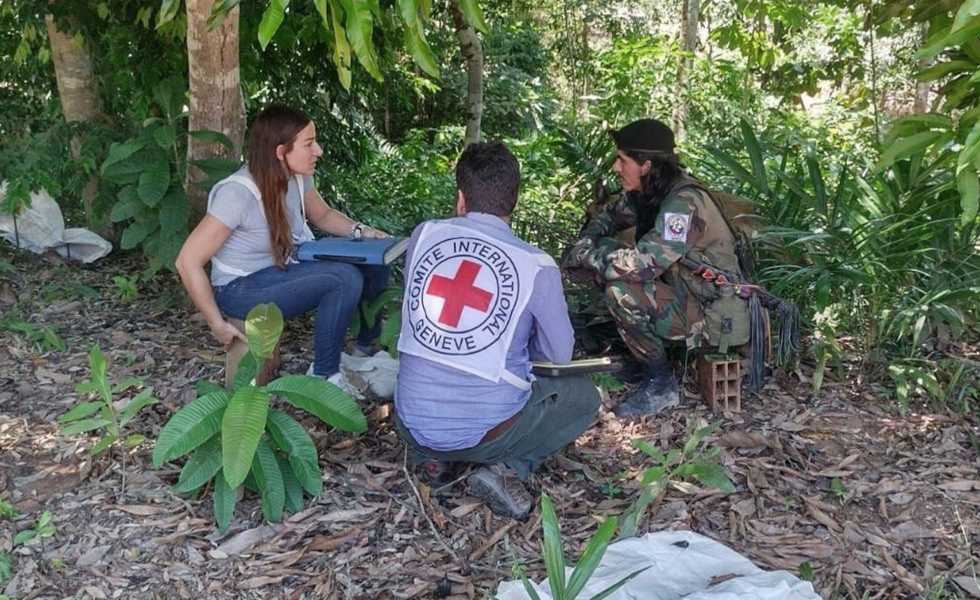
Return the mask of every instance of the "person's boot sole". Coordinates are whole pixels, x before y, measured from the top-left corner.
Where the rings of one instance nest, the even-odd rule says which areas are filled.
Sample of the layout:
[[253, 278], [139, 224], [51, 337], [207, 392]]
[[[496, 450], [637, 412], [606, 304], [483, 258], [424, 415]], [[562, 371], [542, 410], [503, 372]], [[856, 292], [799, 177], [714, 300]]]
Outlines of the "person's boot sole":
[[478, 474], [474, 474], [467, 478], [467, 482], [471, 493], [482, 500], [491, 510], [496, 515], [510, 518], [521, 521], [526, 520], [530, 510], [522, 514], [516, 514], [509, 509], [498, 496], [495, 489]]

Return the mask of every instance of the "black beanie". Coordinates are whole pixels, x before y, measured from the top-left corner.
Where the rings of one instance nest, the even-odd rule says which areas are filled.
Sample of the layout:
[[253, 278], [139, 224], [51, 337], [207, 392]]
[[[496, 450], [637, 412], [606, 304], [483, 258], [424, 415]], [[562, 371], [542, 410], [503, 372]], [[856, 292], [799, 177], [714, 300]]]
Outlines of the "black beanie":
[[655, 119], [648, 118], [635, 121], [617, 130], [609, 130], [619, 150], [627, 151], [652, 152], [670, 154], [674, 154], [675, 144], [673, 131], [664, 123]]

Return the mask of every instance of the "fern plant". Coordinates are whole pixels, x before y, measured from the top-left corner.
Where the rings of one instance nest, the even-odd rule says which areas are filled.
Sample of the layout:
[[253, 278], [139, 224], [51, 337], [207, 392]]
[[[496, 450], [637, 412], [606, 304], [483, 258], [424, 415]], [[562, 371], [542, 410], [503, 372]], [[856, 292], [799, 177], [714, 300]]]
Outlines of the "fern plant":
[[238, 497], [238, 488], [243, 485], [260, 493], [263, 516], [270, 522], [279, 522], [286, 511], [297, 513], [304, 506], [304, 493], [315, 496], [323, 489], [317, 449], [304, 427], [286, 413], [270, 407], [272, 396], [278, 396], [293, 406], [313, 414], [325, 423], [343, 431], [358, 433], [366, 430], [366, 419], [352, 398], [334, 385], [319, 377], [303, 375], [286, 375], [261, 386], [255, 384], [255, 376], [272, 354], [283, 329], [283, 316], [274, 304], [261, 304], [252, 309], [246, 317], [245, 328], [250, 351], [242, 360], [230, 391], [211, 384], [203, 386], [202, 395], [174, 414], [159, 434], [153, 453], [153, 463], [156, 467], [190, 453], [173, 491], [187, 495], [213, 481], [214, 514], [219, 530], [225, 530], [230, 524]]

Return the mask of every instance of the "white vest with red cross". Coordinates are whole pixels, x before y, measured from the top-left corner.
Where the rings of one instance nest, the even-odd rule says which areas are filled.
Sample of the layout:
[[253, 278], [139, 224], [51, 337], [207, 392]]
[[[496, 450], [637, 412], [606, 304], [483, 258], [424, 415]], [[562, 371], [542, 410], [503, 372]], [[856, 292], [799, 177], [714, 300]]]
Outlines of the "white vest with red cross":
[[412, 263], [405, 276], [405, 295], [398, 351], [427, 359], [471, 374], [496, 383], [502, 380], [521, 389], [530, 389], [532, 383], [506, 370], [506, 357], [519, 320], [532, 294], [536, 275], [542, 267], [556, 267], [554, 260], [546, 254], [536, 253], [501, 241], [472, 229], [437, 221], [424, 224], [414, 250]]

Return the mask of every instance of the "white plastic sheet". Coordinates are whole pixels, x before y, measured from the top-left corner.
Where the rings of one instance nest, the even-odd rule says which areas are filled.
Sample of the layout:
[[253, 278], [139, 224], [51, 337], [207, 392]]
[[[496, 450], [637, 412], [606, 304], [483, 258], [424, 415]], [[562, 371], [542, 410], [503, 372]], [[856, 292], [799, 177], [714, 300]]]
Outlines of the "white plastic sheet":
[[[45, 190], [30, 193], [31, 205], [18, 214], [16, 221], [16, 234], [13, 215], [0, 213], [0, 236], [13, 244], [19, 241], [20, 247], [38, 254], [53, 250], [63, 257], [89, 263], [105, 256], [112, 250], [112, 244], [95, 233], [83, 228], [65, 228], [64, 218], [58, 205]], [[0, 203], [4, 199], [7, 186], [5, 182], [0, 185]]]
[[382, 399], [389, 399], [393, 397], [396, 383], [399, 362], [384, 351], [380, 351], [372, 356], [364, 357], [356, 357], [345, 353], [341, 354], [341, 369], [348, 380], [352, 382], [363, 382], [363, 387], [356, 385], [363, 390], [369, 388], [374, 395]]
[[[610, 600], [796, 600], [821, 600], [811, 585], [786, 571], [763, 571], [748, 559], [722, 544], [704, 536], [688, 531], [665, 531], [620, 541], [610, 545], [600, 564], [578, 598], [590, 598], [636, 570], [651, 566], [610, 596]], [[521, 581], [506, 581], [499, 584], [496, 596], [499, 600], [530, 600]], [[533, 586], [543, 600], [552, 599], [546, 580]]]

